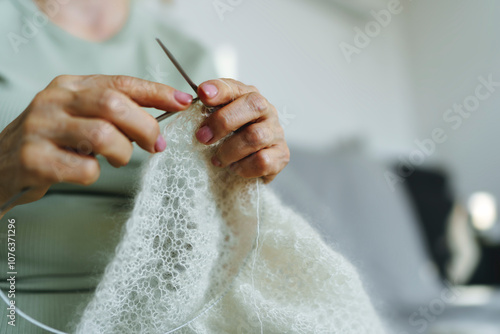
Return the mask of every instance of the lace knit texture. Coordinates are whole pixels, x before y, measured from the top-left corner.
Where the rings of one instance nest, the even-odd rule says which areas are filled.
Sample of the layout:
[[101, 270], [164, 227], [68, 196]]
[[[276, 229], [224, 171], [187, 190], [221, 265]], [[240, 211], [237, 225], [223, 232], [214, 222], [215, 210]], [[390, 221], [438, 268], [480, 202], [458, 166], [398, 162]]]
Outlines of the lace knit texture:
[[219, 143], [207, 147], [197, 142], [192, 134], [209, 112], [199, 103], [179, 115], [163, 131], [169, 145], [166, 151], [151, 158], [145, 169], [141, 188], [130, 217], [124, 227], [122, 239], [76, 329], [76, 333], [166, 333], [179, 327], [175, 333], [383, 333], [382, 326], [352, 266], [323, 242], [321, 238], [297, 213], [283, 205], [270, 189], [256, 181], [241, 178], [224, 169], [213, 167], [209, 161]]

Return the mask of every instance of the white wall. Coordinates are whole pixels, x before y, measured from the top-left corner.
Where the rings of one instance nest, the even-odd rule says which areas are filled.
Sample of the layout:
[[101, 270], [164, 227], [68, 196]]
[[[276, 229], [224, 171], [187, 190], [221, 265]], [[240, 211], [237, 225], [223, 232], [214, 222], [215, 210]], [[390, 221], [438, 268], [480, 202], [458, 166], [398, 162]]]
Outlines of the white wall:
[[487, 77], [491, 73], [495, 82], [500, 82], [500, 2], [493, 0], [474, 1], [470, 0], [420, 0], [412, 2], [411, 11], [404, 17], [407, 24], [407, 45], [411, 62], [414, 100], [416, 112], [418, 139], [428, 138], [432, 130], [437, 127], [444, 128], [449, 140], [437, 146], [436, 154], [432, 155], [429, 160], [439, 162], [449, 168], [453, 173], [459, 194], [464, 197], [475, 191], [490, 191], [500, 198], [500, 179], [497, 175], [500, 170], [499, 138], [500, 112], [500, 88], [487, 100], [482, 102], [478, 110], [472, 113], [469, 118], [464, 118], [462, 123], [456, 130], [443, 120], [444, 113], [456, 103], [463, 103], [464, 99], [475, 92], [479, 76]]

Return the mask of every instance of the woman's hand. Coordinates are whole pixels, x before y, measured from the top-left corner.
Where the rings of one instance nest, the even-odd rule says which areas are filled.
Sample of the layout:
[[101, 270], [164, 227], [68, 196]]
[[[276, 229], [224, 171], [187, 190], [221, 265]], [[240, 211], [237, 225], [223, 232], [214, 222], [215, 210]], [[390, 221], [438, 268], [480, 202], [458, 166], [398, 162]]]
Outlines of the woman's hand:
[[172, 112], [183, 110], [190, 106], [192, 99], [191, 95], [177, 91], [169, 86], [126, 76], [60, 76], [53, 80], [48, 87], [38, 94], [24, 112], [0, 133], [0, 205], [26, 187], [34, 188], [15, 204], [31, 202], [41, 198], [52, 184], [62, 182], [86, 185], [94, 183], [99, 178], [100, 168], [94, 154], [99, 154], [105, 157], [111, 165], [118, 167], [126, 165], [131, 158], [133, 147], [131, 142], [136, 141], [139, 146], [152, 153], [163, 151], [167, 145], [161, 135], [157, 121], [140, 107], [151, 107]]
[[207, 81], [199, 86], [198, 94], [202, 102], [208, 106], [226, 105], [207, 118], [196, 134], [197, 139], [203, 144], [212, 144], [235, 131], [234, 135], [222, 144], [212, 159], [214, 165], [220, 167], [230, 166], [231, 170], [240, 176], [248, 178], [262, 177], [265, 182], [269, 182], [289, 163], [290, 153], [284, 137], [284, 131], [280, 125], [276, 108], [267, 101], [258, 91], [255, 87], [245, 85], [237, 81], [229, 79], [221, 79]]

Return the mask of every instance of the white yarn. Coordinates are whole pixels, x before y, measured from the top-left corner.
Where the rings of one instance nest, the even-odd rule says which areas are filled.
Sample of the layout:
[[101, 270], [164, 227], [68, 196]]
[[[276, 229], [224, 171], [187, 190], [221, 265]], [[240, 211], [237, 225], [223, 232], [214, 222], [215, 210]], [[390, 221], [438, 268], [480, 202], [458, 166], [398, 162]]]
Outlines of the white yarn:
[[[355, 271], [347, 261], [324, 243], [321, 238], [299, 215], [281, 204], [277, 197], [259, 181], [243, 179], [223, 169], [213, 167], [209, 162], [217, 145], [207, 147], [197, 142], [193, 134], [205, 116], [202, 105], [198, 104], [187, 111], [181, 113], [164, 131], [168, 144], [167, 150], [151, 159], [145, 171], [142, 187], [114, 258], [108, 266], [92, 300], [85, 310], [76, 331], [78, 333], [165, 333], [178, 327], [177, 333], [368, 333], [372, 334], [383, 333], [382, 327]], [[245, 261], [254, 245], [252, 261]]]

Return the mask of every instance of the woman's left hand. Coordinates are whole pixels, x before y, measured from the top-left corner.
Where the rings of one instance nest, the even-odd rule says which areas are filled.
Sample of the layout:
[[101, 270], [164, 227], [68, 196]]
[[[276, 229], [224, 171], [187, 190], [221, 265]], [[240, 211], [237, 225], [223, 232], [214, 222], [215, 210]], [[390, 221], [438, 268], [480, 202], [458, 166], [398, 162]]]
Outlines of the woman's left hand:
[[234, 135], [222, 143], [212, 159], [212, 163], [216, 166], [223, 168], [228, 166], [235, 173], [246, 178], [262, 177], [266, 183], [272, 181], [275, 177], [287, 164], [290, 158], [290, 152], [284, 137], [284, 132], [279, 122], [277, 109], [263, 97], [255, 87], [245, 85], [240, 82], [230, 79], [219, 79], [205, 82], [199, 86], [198, 95], [203, 103], [207, 106], [225, 106], [216, 111], [205, 120], [196, 133], [197, 139], [204, 144], [212, 144], [234, 132]]

